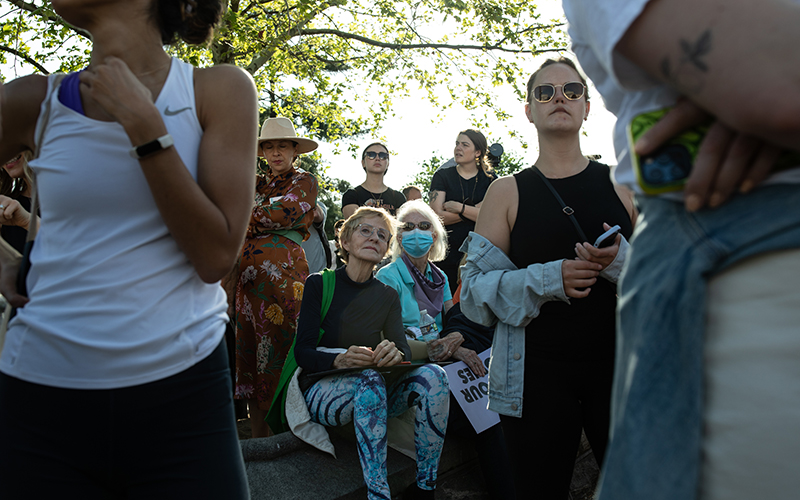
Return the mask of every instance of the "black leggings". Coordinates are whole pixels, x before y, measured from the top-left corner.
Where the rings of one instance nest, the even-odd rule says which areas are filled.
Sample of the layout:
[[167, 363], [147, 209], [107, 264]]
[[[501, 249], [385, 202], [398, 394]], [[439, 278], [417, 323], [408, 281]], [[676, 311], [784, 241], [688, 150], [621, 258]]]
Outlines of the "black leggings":
[[590, 362], [568, 362], [543, 359], [530, 359], [526, 352], [524, 384], [524, 402], [522, 418], [501, 415], [502, 423], [518, 498], [567, 499], [582, 428], [586, 433], [596, 459], [601, 466], [608, 440], [613, 360]]
[[0, 498], [17, 499], [59, 498], [104, 499], [173, 499], [178, 498], [249, 499], [248, 486], [234, 419], [230, 377], [225, 346], [223, 342], [210, 356], [187, 370], [162, 380], [137, 386], [107, 390], [80, 390], [56, 388], [27, 382], [0, 373]]

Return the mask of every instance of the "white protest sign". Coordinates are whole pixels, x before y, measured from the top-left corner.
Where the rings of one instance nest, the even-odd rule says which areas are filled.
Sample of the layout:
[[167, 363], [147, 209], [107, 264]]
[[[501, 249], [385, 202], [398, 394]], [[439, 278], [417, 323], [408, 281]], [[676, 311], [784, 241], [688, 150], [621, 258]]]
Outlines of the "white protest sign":
[[444, 367], [447, 374], [451, 391], [478, 434], [500, 422], [499, 415], [495, 412], [488, 410], [488, 369], [491, 347], [478, 355], [486, 367], [487, 375], [479, 378], [462, 360]]

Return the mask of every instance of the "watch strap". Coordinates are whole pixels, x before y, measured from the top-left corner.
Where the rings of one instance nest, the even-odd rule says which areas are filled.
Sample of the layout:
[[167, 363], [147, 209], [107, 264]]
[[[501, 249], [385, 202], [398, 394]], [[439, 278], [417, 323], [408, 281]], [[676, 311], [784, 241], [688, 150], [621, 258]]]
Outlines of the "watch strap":
[[162, 135], [163, 136], [139, 146], [134, 147], [130, 149], [130, 155], [135, 159], [140, 159], [166, 149], [174, 145], [173, 137], [169, 134]]

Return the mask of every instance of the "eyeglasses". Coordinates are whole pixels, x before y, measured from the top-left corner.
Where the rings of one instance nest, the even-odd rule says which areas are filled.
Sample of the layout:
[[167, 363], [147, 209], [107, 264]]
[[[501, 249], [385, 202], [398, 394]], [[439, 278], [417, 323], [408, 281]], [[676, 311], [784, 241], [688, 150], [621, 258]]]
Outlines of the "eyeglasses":
[[391, 238], [391, 234], [383, 228], [376, 228], [369, 224], [361, 223], [356, 228], [361, 236], [367, 239], [371, 238], [373, 234], [377, 233], [377, 237], [380, 242], [388, 243]]
[[561, 88], [565, 98], [569, 100], [577, 100], [584, 96], [585, 92], [585, 87], [583, 83], [579, 82], [569, 82], [562, 85], [540, 84], [533, 89], [533, 98], [540, 103], [545, 103], [551, 101], [555, 95], [556, 91], [556, 88]]
[[420, 230], [427, 231], [432, 228], [432, 223], [428, 221], [422, 221], [418, 223], [408, 222], [404, 223], [401, 229], [404, 231], [413, 231], [417, 226]]
[[379, 152], [369, 151], [365, 153], [365, 157], [369, 159], [374, 160], [376, 157], [382, 160], [388, 160], [389, 158], [389, 154], [385, 152]]

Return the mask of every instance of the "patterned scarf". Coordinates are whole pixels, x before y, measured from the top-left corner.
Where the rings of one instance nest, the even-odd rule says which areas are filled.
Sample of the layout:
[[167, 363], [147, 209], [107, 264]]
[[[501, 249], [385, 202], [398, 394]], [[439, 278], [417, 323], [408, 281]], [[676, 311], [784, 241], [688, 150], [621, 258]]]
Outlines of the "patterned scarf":
[[446, 284], [445, 278], [441, 270], [432, 263], [428, 263], [430, 267], [433, 280], [429, 280], [411, 261], [404, 251], [401, 258], [410, 272], [415, 283], [414, 291], [417, 303], [420, 310], [427, 310], [430, 315], [435, 318], [443, 309], [444, 288]]

